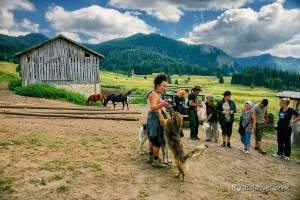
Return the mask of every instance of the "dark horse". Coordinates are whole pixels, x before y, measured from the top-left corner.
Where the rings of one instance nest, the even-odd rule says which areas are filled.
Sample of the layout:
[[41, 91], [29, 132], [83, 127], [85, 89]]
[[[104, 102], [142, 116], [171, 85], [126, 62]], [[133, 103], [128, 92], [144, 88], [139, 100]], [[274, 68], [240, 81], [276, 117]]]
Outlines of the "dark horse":
[[93, 102], [95, 106], [96, 102], [96, 101], [100, 101], [103, 106], [104, 106], [105, 99], [106, 99], [105, 95], [104, 95], [100, 93], [98, 94], [94, 94], [89, 97], [86, 102], [86, 106], [88, 106], [91, 101], [91, 105], [93, 105]]
[[114, 106], [114, 110], [115, 108], [115, 104], [116, 106], [115, 102], [122, 102], [123, 106], [122, 110], [124, 110], [124, 105], [125, 107], [124, 102], [125, 102], [127, 106], [128, 111], [129, 110], [127, 100], [127, 96], [132, 92], [130, 91], [125, 94], [122, 93], [118, 94], [112, 94], [108, 96], [104, 102], [104, 106], [106, 106], [108, 101], [112, 101], [112, 102]]

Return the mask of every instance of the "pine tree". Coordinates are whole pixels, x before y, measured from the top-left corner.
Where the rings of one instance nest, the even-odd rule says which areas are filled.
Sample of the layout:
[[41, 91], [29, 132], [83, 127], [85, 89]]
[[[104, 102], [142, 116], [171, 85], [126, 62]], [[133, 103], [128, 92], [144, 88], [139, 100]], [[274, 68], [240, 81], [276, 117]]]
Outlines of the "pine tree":
[[219, 83], [224, 83], [224, 80], [222, 74], [221, 76], [220, 74]]
[[172, 81], [170, 75], [168, 74], [167, 76], [168, 80], [168, 84], [172, 84]]
[[177, 85], [179, 84], [177, 78], [175, 81], [176, 86]]

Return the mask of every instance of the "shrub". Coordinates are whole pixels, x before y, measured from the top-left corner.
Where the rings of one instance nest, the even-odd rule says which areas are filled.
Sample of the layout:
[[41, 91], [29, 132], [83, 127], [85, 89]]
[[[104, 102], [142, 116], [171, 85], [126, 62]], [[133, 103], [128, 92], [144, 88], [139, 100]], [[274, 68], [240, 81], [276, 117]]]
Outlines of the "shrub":
[[18, 87], [22, 86], [22, 80], [18, 79], [19, 80], [14, 80], [9, 83], [8, 88], [9, 90], [14, 91], [16, 87]]
[[65, 89], [60, 89], [50, 85], [46, 84], [43, 84], [37, 83], [35, 84], [31, 84], [23, 87], [19, 87], [15, 88], [15, 92], [17, 95], [33, 97], [38, 98], [43, 98], [57, 100], [65, 101], [81, 105], [85, 105], [86, 98], [84, 95], [77, 93], [71, 92]]

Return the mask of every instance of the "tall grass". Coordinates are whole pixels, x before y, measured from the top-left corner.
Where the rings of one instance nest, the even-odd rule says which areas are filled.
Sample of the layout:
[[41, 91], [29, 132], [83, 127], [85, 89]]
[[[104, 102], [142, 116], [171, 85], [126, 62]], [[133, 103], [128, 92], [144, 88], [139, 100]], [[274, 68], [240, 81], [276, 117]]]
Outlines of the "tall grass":
[[9, 82], [18, 79], [20, 79], [20, 75], [19, 74], [16, 70], [16, 69], [18, 65], [19, 64], [15, 64], [7, 62], [0, 61], [0, 82]]

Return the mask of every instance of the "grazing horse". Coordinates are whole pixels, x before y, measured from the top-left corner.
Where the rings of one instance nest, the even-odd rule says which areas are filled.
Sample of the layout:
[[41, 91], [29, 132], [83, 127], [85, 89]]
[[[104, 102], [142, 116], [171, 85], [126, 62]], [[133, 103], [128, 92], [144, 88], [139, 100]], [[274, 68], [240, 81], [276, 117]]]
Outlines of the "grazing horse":
[[103, 106], [104, 106], [105, 99], [106, 99], [105, 95], [104, 95], [100, 93], [98, 94], [94, 94], [89, 97], [86, 102], [86, 106], [88, 106], [91, 101], [91, 105], [93, 105], [93, 102], [95, 106], [96, 105], [96, 101], [100, 101]]
[[122, 93], [118, 94], [112, 94], [108, 96], [104, 102], [104, 107], [106, 106], [108, 101], [112, 101], [112, 102], [114, 106], [114, 110], [115, 108], [115, 104], [116, 106], [115, 102], [122, 102], [123, 106], [122, 110], [124, 110], [124, 105], [125, 107], [124, 102], [125, 102], [127, 106], [128, 111], [129, 110], [127, 100], [127, 96], [132, 92], [130, 91], [125, 94]]

